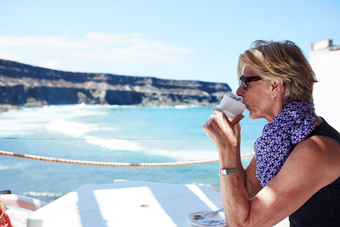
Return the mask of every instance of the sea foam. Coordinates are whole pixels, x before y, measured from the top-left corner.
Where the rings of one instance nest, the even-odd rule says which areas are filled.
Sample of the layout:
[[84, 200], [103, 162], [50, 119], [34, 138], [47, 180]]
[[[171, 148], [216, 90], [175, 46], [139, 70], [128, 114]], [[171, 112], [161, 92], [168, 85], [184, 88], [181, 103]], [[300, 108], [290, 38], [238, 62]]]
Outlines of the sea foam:
[[[84, 105], [80, 104], [78, 105], [45, 106], [40, 108], [33, 108], [25, 107], [17, 110], [1, 113], [0, 126], [0, 137], [19, 136], [30, 135], [35, 133], [40, 130], [46, 130], [56, 131], [68, 135], [80, 136], [90, 131], [98, 130], [94, 124], [85, 126], [66, 121], [75, 117], [90, 116], [98, 116], [107, 114], [104, 109], [97, 106]], [[76, 127], [81, 127], [78, 129], [74, 128]], [[67, 128], [70, 127], [70, 130]]]
[[217, 151], [203, 150], [172, 150], [160, 149], [148, 147], [141, 145], [135, 141], [123, 139], [106, 139], [90, 136], [85, 136], [86, 140], [89, 144], [96, 145], [106, 149], [114, 151], [119, 150], [123, 151], [123, 150], [135, 152], [141, 152], [149, 156], [160, 156], [169, 158], [175, 161], [193, 161], [210, 160], [214, 160], [218, 159], [218, 155]]
[[104, 139], [96, 137], [90, 136], [85, 136], [86, 141], [90, 144], [97, 145], [103, 148], [111, 150], [120, 150], [137, 151], [141, 151], [145, 149], [137, 143], [133, 141], [121, 139]]
[[5, 165], [2, 163], [0, 163], [0, 170], [4, 170], [15, 169], [23, 169], [25, 168], [25, 164], [21, 162], [20, 162], [18, 163], [17, 163], [13, 165]]
[[82, 136], [90, 132], [97, 131], [101, 129], [98, 124], [87, 124], [70, 121], [69, 121], [62, 119], [54, 119], [45, 126], [45, 129], [49, 131], [54, 131], [63, 134], [78, 137]]
[[212, 160], [216, 160], [218, 159], [218, 155], [217, 151], [201, 150], [169, 150], [153, 149], [149, 149], [144, 152], [148, 155], [160, 156], [167, 157], [179, 162], [195, 161]]

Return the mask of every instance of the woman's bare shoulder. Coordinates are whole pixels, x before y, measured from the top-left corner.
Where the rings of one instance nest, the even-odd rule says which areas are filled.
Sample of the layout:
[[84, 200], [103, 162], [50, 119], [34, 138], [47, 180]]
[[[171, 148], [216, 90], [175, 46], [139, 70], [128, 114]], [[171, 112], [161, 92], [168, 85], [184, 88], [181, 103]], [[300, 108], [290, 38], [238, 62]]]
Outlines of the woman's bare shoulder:
[[[310, 157], [325, 158], [325, 161], [330, 161], [327, 159], [332, 158], [336, 158], [334, 159], [340, 158], [340, 144], [336, 141], [326, 136], [318, 135], [314, 135], [304, 140], [297, 144], [292, 153], [292, 155], [302, 153], [307, 159]], [[339, 165], [340, 167], [340, 162]]]
[[[322, 136], [312, 136], [299, 143], [294, 149], [279, 172], [252, 200], [253, 208], [256, 212], [258, 216], [261, 212], [269, 213], [278, 216], [272, 219], [279, 220], [293, 213], [300, 207], [312, 196], [323, 187], [331, 183], [340, 176], [340, 145], [333, 140]], [[263, 206], [268, 208], [264, 210]]]
[[[308, 168], [313, 174], [320, 175], [325, 182], [324, 184], [330, 183], [337, 179], [340, 175], [340, 144], [332, 139], [325, 136], [316, 135], [306, 139], [302, 141], [296, 146], [287, 160], [287, 162], [293, 164], [297, 165], [301, 167]], [[319, 174], [315, 173], [316, 170]]]

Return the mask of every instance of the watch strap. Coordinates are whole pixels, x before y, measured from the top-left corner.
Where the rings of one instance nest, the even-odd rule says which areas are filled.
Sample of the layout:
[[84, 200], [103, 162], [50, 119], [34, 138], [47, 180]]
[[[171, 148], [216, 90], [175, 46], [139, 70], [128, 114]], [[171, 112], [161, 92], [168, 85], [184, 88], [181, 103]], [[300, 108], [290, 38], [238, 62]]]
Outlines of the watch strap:
[[219, 176], [221, 176], [219, 177], [228, 175], [233, 174], [240, 173], [240, 168], [226, 168], [228, 169], [223, 169], [219, 170]]

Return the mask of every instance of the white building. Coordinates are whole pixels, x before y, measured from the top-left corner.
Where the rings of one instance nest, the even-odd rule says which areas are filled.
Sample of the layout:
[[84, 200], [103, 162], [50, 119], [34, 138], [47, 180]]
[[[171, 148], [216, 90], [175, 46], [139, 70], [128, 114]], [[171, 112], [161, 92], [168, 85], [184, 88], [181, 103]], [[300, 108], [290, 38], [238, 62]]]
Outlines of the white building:
[[322, 40], [311, 44], [311, 48], [310, 52], [309, 61], [316, 75], [316, 77], [319, 82], [314, 85], [314, 99], [317, 116], [318, 115], [322, 117], [331, 125], [340, 132], [340, 74], [340, 46], [334, 46], [332, 40], [328, 39], [326, 40]]

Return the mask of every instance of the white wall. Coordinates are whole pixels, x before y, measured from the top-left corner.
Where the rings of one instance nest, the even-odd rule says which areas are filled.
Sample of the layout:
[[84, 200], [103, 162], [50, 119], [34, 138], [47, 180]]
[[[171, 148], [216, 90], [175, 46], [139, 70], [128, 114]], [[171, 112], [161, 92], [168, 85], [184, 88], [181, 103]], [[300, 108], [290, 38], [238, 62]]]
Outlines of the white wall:
[[340, 131], [340, 46], [332, 46], [332, 40], [321, 40], [323, 41], [316, 42], [311, 45], [311, 49], [309, 59], [309, 61], [314, 71], [319, 82], [314, 85], [314, 99], [317, 116], [318, 115], [322, 117], [337, 130]]

